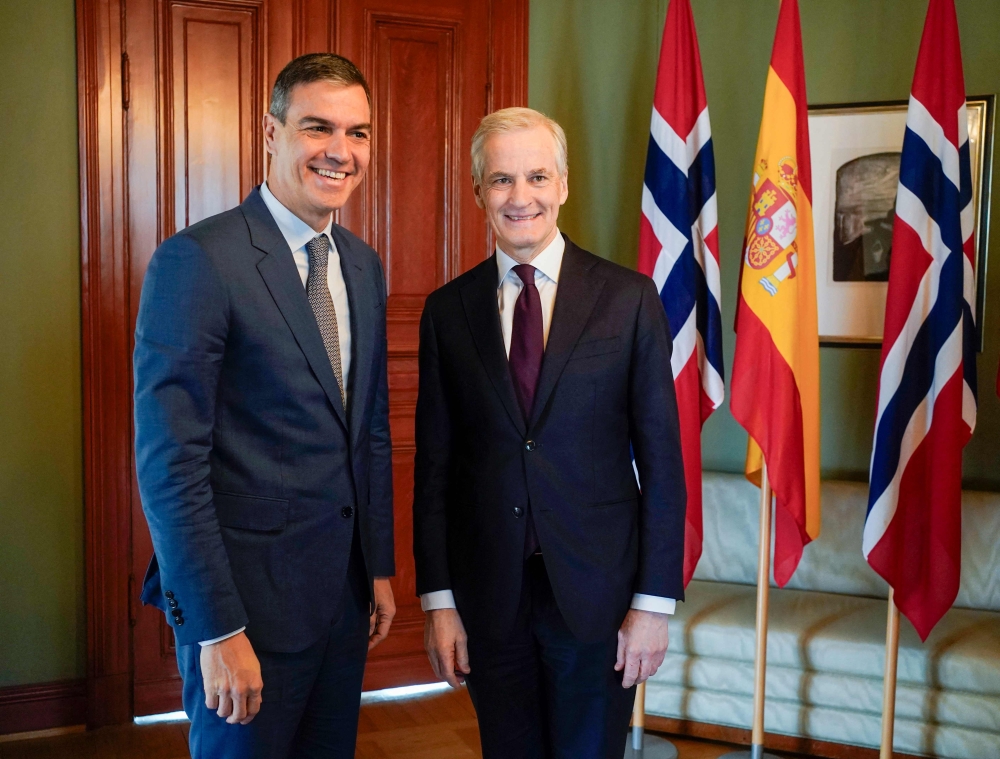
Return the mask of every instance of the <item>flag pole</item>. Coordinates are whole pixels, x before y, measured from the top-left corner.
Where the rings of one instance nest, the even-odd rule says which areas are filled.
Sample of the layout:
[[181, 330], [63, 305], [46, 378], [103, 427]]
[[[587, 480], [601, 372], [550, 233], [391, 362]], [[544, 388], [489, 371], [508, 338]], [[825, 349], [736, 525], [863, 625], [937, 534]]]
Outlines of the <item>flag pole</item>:
[[632, 750], [637, 756], [641, 756], [643, 749], [643, 741], [645, 722], [645, 698], [646, 684], [643, 682], [637, 685], [633, 710], [632, 727]]
[[743, 751], [728, 753], [719, 759], [778, 759], [773, 755], [764, 753], [764, 717], [766, 674], [767, 635], [768, 625], [771, 537], [772, 529], [772, 492], [768, 477], [766, 460], [762, 463], [761, 476], [760, 519], [760, 538], [758, 562], [755, 656], [754, 663], [754, 704], [750, 753]]
[[884, 682], [880, 759], [892, 759], [893, 754], [894, 720], [896, 691], [900, 617], [899, 610], [894, 601], [894, 589], [890, 587], [888, 599], [888, 609]]
[[642, 682], [637, 685], [633, 712], [631, 738], [626, 744], [625, 759], [678, 759], [678, 753], [676, 747], [665, 739], [658, 736], [645, 736], [644, 732], [645, 722], [645, 705], [646, 683]]

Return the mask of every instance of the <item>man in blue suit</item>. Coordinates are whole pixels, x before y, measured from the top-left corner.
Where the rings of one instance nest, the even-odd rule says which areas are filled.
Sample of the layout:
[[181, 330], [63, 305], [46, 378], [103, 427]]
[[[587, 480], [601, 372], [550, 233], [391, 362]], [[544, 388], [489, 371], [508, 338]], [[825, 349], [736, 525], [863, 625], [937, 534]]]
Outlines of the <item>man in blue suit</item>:
[[279, 74], [263, 125], [271, 165], [266, 183], [252, 190], [241, 206], [200, 222], [167, 239], [154, 254], [146, 274], [136, 326], [134, 354], [136, 457], [140, 494], [156, 551], [143, 587], [143, 600], [164, 609], [175, 633], [193, 757], [353, 757], [366, 652], [386, 636], [395, 610], [388, 579], [394, 572], [391, 454], [388, 415], [385, 276], [377, 253], [331, 219], [363, 179], [371, 153], [370, 93], [361, 72], [344, 57], [319, 53], [294, 60]]

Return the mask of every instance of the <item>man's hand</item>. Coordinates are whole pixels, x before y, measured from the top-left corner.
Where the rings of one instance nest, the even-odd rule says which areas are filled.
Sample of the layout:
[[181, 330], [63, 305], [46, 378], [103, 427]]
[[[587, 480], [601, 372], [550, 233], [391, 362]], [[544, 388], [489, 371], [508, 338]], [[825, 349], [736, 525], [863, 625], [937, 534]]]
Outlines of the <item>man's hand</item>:
[[200, 655], [206, 706], [230, 724], [249, 724], [261, 708], [263, 687], [260, 664], [245, 633], [241, 632], [220, 642], [202, 647]]
[[664, 660], [668, 644], [668, 614], [630, 609], [618, 633], [618, 647], [615, 671], [623, 671], [623, 687], [627, 689], [638, 683], [642, 683], [655, 673]]
[[458, 688], [470, 671], [466, 632], [457, 610], [452, 608], [427, 611], [425, 619], [425, 648], [435, 675], [440, 679], [445, 681], [454, 688]]
[[374, 592], [375, 608], [370, 618], [369, 640], [368, 649], [370, 651], [387, 637], [393, 619], [396, 611], [392, 589], [388, 578], [374, 578]]

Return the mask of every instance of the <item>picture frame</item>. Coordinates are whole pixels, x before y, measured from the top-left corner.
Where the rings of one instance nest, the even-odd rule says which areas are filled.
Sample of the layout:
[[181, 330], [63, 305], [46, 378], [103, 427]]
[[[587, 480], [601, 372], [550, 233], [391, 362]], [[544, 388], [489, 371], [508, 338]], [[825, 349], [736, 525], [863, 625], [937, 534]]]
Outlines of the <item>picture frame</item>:
[[[905, 132], [908, 100], [878, 102], [816, 105], [809, 108], [817, 291], [820, 345], [824, 347], [881, 347], [900, 155]], [[967, 98], [975, 222], [974, 255], [977, 289], [975, 306], [977, 350], [982, 351], [995, 105], [995, 94]]]

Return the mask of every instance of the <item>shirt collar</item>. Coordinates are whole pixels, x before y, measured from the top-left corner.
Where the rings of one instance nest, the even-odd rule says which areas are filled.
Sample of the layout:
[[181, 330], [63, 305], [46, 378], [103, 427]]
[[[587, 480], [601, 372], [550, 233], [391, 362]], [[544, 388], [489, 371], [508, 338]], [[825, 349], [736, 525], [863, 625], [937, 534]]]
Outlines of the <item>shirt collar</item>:
[[[565, 240], [561, 232], [557, 231], [555, 238], [529, 263], [552, 281], [558, 284], [558, 279], [565, 247]], [[498, 287], [500, 286], [510, 270], [519, 263], [508, 255], [497, 245], [496, 250], [498, 273]]]
[[282, 235], [293, 252], [305, 247], [307, 243], [319, 234], [325, 234], [329, 239], [331, 246], [331, 250], [335, 250], [335, 244], [331, 234], [333, 218], [332, 212], [326, 226], [322, 233], [318, 233], [286, 207], [275, 197], [268, 187], [266, 181], [260, 185], [260, 193], [264, 202], [275, 221]]

